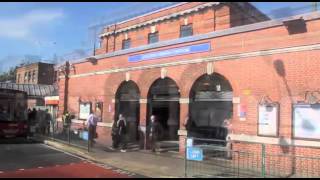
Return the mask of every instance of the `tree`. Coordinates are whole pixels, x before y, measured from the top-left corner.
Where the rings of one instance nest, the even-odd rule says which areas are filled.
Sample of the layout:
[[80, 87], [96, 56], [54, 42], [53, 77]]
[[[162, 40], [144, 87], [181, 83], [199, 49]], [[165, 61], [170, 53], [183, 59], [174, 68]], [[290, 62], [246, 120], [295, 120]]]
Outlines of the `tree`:
[[3, 72], [5, 73], [0, 74], [0, 82], [15, 82], [16, 78], [16, 72], [17, 66], [13, 67], [11, 67], [8, 72]]

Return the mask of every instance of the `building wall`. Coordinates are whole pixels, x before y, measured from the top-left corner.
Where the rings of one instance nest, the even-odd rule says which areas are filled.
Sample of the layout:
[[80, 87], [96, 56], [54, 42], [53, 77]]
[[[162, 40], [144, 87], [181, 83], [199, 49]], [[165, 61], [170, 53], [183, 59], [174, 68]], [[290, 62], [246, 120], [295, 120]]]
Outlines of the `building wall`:
[[[16, 83], [19, 84], [53, 84], [53, 77], [54, 75], [53, 64], [39, 63], [34, 63], [29, 65], [28, 65], [17, 68], [16, 77]], [[29, 73], [30, 72], [31, 73], [31, 77], [30, 80], [26, 79], [25, 78], [25, 73]], [[35, 72], [34, 77], [33, 76], [33, 72]]]
[[[159, 41], [162, 41], [180, 38], [180, 25], [192, 24], [194, 35], [203, 34], [214, 31], [226, 29], [232, 27], [266, 20], [266, 17], [250, 5], [247, 3], [242, 3], [250, 13], [254, 14], [253, 18], [248, 19], [247, 11], [236, 9], [239, 9], [238, 5], [234, 5], [231, 3], [223, 3], [215, 6], [203, 9], [198, 12], [185, 15], [175, 18], [168, 19], [161, 22], [127, 31], [119, 33], [115, 35], [111, 34], [101, 39], [101, 47], [96, 50], [96, 54], [103, 54], [103, 53], [116, 51], [122, 49], [122, 43], [126, 35], [131, 41], [131, 47], [137, 47], [148, 44], [148, 34], [151, 33], [151, 26], [154, 26], [159, 33]], [[111, 32], [140, 23], [145, 22], [174, 13], [192, 8], [202, 4], [206, 4], [208, 2], [191, 2], [179, 6], [141, 17], [122, 23], [110, 26], [105, 28], [104, 32]]]
[[[244, 33], [238, 33], [190, 43], [143, 51], [138, 54], [204, 42], [210, 42], [213, 49], [209, 52], [185, 55], [138, 62], [132, 63], [128, 62], [128, 54], [102, 59], [95, 65], [88, 62], [74, 64], [74, 69], [70, 74], [68, 93], [68, 109], [77, 116], [79, 112], [79, 100], [96, 102], [101, 100], [104, 104], [103, 123], [110, 126], [98, 128], [102, 134], [108, 136], [114, 116], [114, 100], [117, 89], [121, 83], [126, 80], [126, 73], [130, 73], [130, 79], [137, 84], [141, 92], [140, 115], [140, 126], [146, 126], [146, 99], [151, 84], [161, 76], [161, 64], [174, 62], [178, 64], [165, 67], [168, 77], [172, 78], [178, 85], [182, 99], [188, 99], [190, 90], [196, 79], [207, 72], [207, 65], [211, 62], [185, 63], [179, 64], [180, 61], [191, 61], [195, 59], [221, 57], [234, 54], [232, 58], [217, 61], [213, 61], [213, 71], [222, 75], [229, 81], [232, 86], [234, 97], [240, 97], [240, 105], [247, 105], [247, 115], [244, 122], [238, 116], [238, 103], [234, 103], [232, 121], [232, 134], [243, 134], [257, 136], [257, 106], [262, 97], [266, 95], [280, 104], [279, 131], [279, 137], [292, 138], [292, 104], [305, 100], [305, 92], [310, 91], [317, 91], [320, 80], [317, 76], [320, 68], [319, 59], [319, 49], [311, 50], [291, 51], [284, 48], [307, 46], [320, 43], [319, 35], [320, 23], [319, 19], [306, 21], [307, 33], [289, 34], [285, 26], [277, 26]], [[189, 109], [188, 102], [180, 103], [180, 129], [185, 129], [182, 125]], [[119, 68], [129, 68], [121, 72], [117, 72], [93, 75], [86, 75], [86, 73], [97, 72]], [[60, 98], [64, 97], [64, 79], [60, 79]], [[277, 71], [279, 63], [283, 64], [285, 75], [281, 77]], [[250, 56], [250, 53], [257, 51], [269, 51], [274, 53]], [[134, 67], [142, 67], [151, 65], [160, 65], [156, 68], [148, 67], [142, 70], [129, 70]], [[180, 141], [181, 150], [183, 150], [185, 136], [181, 136]], [[104, 143], [111, 137], [99, 136]], [[63, 101], [60, 101], [60, 110], [64, 108]], [[274, 50], [286, 49], [281, 52], [274, 52]]]

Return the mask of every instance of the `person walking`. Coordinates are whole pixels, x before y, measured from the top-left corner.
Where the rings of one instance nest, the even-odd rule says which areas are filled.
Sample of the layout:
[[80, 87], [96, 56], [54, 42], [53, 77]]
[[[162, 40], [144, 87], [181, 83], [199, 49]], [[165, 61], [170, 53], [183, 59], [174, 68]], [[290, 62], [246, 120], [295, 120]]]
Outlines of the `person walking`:
[[116, 118], [112, 126], [111, 136], [112, 138], [112, 149], [117, 149], [119, 145], [119, 136], [118, 132], [119, 134], [119, 128], [118, 130], [117, 124], [118, 120]]
[[155, 152], [157, 147], [155, 146], [157, 146], [157, 142], [160, 134], [160, 125], [157, 120], [155, 115], [151, 115], [150, 120], [151, 120], [150, 127], [149, 139], [151, 146], [152, 153], [153, 152]]
[[50, 113], [49, 114], [48, 109], [46, 109], [45, 112], [45, 132], [48, 136], [50, 133], [50, 129], [52, 123], [53, 125], [52, 121], [52, 117]]
[[71, 116], [69, 112], [67, 110], [66, 112], [63, 116], [63, 134], [67, 134], [71, 125]]
[[87, 119], [87, 122], [86, 123], [88, 128], [89, 134], [89, 143], [90, 147], [91, 145], [92, 147], [95, 142], [94, 140], [96, 137], [96, 128], [98, 120], [98, 119], [95, 114], [94, 114], [92, 110], [90, 110], [90, 114]]
[[126, 137], [127, 129], [126, 131], [127, 124], [126, 120], [122, 114], [119, 114], [119, 118], [117, 122], [118, 133], [119, 137], [119, 142], [121, 149], [120, 151], [122, 152], [126, 152], [126, 147], [127, 143], [126, 141]]

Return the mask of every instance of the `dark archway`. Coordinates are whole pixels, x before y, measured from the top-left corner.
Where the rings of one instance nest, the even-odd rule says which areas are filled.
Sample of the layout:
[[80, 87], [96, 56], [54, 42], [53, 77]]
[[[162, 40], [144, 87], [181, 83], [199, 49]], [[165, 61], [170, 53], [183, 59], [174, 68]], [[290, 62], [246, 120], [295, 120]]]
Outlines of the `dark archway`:
[[180, 118], [180, 103], [179, 105], [180, 94], [179, 89], [177, 85], [173, 79], [167, 78], [161, 79], [159, 78], [152, 84], [149, 90], [148, 95], [147, 118], [147, 125], [149, 125], [150, 117], [152, 114], [156, 116], [157, 119], [161, 125], [163, 130], [163, 133], [159, 140], [162, 141], [175, 141], [179, 140], [178, 133]]
[[189, 120], [187, 128], [188, 132], [188, 136], [210, 139], [225, 140], [228, 133], [226, 126], [227, 121], [231, 120], [233, 109], [233, 102], [232, 104], [233, 91], [231, 86], [227, 79], [221, 75], [216, 73], [211, 74], [213, 75], [203, 75], [196, 80], [193, 85], [190, 92], [189, 115]]
[[139, 134], [138, 129], [139, 125], [140, 113], [140, 102], [139, 104], [140, 96], [140, 92], [138, 87], [136, 83], [130, 80], [131, 81], [125, 81], [121, 83], [118, 89], [116, 94], [115, 109], [115, 119], [118, 119], [119, 115], [119, 114], [123, 114], [126, 119], [128, 123], [128, 140], [132, 142], [140, 140], [139, 139]]

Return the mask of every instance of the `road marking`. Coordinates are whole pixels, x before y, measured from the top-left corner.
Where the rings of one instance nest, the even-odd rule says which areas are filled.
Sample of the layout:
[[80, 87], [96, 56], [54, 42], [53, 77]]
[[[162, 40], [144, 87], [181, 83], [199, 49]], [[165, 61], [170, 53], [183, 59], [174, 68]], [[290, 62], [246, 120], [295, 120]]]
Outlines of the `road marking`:
[[5, 173], [2, 171], [0, 171], [0, 173]]
[[22, 171], [26, 169], [18, 169]]
[[40, 167], [37, 168], [44, 168], [40, 166]]
[[86, 159], [74, 154], [69, 153], [64, 151], [51, 146], [46, 144], [42, 144], [52, 149], [66, 154], [80, 159], [82, 160], [86, 160]]

